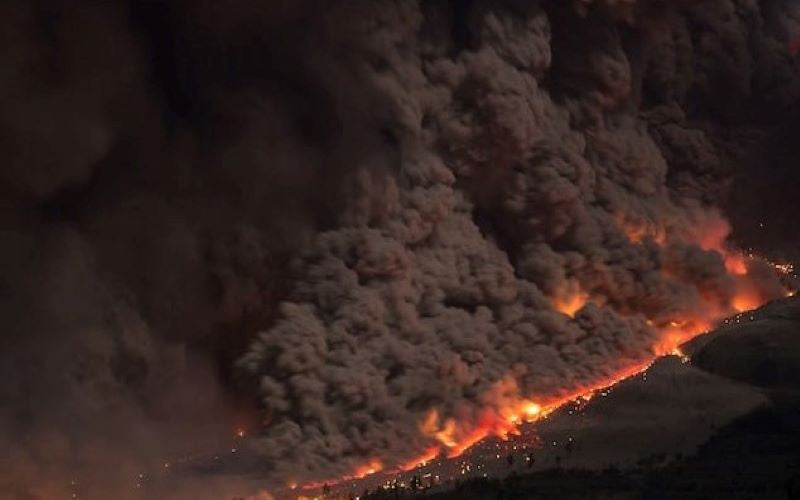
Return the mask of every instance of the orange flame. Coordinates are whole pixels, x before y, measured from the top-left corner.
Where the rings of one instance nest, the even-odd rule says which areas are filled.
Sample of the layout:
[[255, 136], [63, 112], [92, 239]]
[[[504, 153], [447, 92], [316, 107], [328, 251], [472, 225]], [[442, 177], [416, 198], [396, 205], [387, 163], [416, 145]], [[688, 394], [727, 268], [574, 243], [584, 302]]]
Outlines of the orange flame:
[[432, 446], [419, 456], [414, 458], [399, 466], [398, 469], [402, 471], [408, 471], [424, 465], [438, 457], [441, 452], [441, 448], [438, 446]]
[[[361, 479], [365, 477], [379, 472], [384, 469], [383, 463], [378, 458], [373, 458], [367, 463], [357, 467], [353, 473], [341, 477], [309, 482], [302, 485], [299, 489], [306, 490], [314, 490], [322, 488], [326, 486], [333, 486], [344, 482]], [[293, 490], [297, 488], [297, 483], [291, 483], [289, 487]]]
[[741, 254], [737, 253], [726, 255], [724, 257], [724, 261], [726, 269], [729, 272], [736, 275], [746, 275], [748, 272], [747, 262], [745, 256]]
[[383, 465], [381, 461], [377, 459], [373, 459], [367, 464], [361, 466], [357, 468], [353, 475], [353, 478], [358, 479], [362, 478], [366, 476], [383, 470]]
[[[575, 390], [565, 395], [540, 402], [535, 402], [529, 399], [519, 399], [495, 409], [485, 409], [475, 424], [461, 423], [449, 418], [442, 429], [435, 429], [431, 435], [448, 448], [447, 457], [458, 457], [478, 442], [491, 435], [504, 439], [518, 432], [517, 427], [523, 422], [534, 422], [547, 416], [565, 404], [578, 400], [589, 400], [597, 393], [645, 370], [654, 362], [654, 358], [624, 367], [610, 376]], [[655, 357], [675, 355], [685, 362], [689, 360], [680, 348], [682, 344], [711, 329], [716, 321], [732, 313], [757, 308], [770, 298], [758, 293], [746, 279], [749, 269], [748, 261], [756, 257], [728, 251], [719, 241], [721, 231], [703, 243], [716, 246], [712, 251], [717, 251], [724, 259], [728, 272], [737, 277], [737, 284], [740, 289], [732, 298], [730, 304], [706, 304], [704, 317], [687, 317], [671, 321], [659, 328], [659, 339], [651, 349]], [[579, 290], [565, 298], [554, 300], [555, 306], [560, 312], [573, 316], [585, 303], [589, 295]], [[439, 414], [434, 409], [427, 417], [427, 422], [438, 422]], [[773, 265], [779, 273], [791, 267]]]
[[589, 297], [588, 294], [579, 290], [564, 297], [558, 297], [553, 300], [553, 305], [556, 310], [570, 317], [574, 317], [577, 312], [584, 307], [587, 302]]
[[[695, 242], [704, 250], [718, 253], [727, 271], [736, 284], [736, 290], [727, 304], [711, 297], [701, 299], [700, 312], [688, 313], [667, 322], [650, 319], [646, 323], [659, 330], [659, 337], [652, 347], [653, 358], [631, 363], [607, 377], [575, 389], [566, 394], [545, 399], [534, 399], [518, 396], [514, 377], [497, 382], [499, 397], [488, 397], [486, 406], [467, 419], [443, 418], [438, 409], [431, 409], [419, 423], [420, 433], [433, 443], [422, 454], [397, 466], [392, 472], [411, 470], [444, 454], [451, 458], [459, 456], [477, 443], [490, 436], [504, 439], [519, 433], [518, 427], [524, 422], [535, 422], [548, 416], [557, 409], [570, 402], [590, 399], [601, 391], [645, 370], [660, 356], [676, 355], [685, 363], [689, 358], [679, 349], [682, 344], [711, 329], [716, 321], [733, 313], [754, 309], [773, 297], [758, 289], [756, 282], [749, 274], [756, 260], [765, 262], [773, 267], [777, 274], [788, 275], [794, 271], [790, 264], [777, 264], [729, 248], [726, 242], [731, 226], [722, 218], [713, 214], [702, 220], [688, 233], [680, 236]], [[634, 222], [621, 216], [617, 220], [618, 226], [632, 243], [639, 243], [647, 237], [660, 246], [667, 242], [668, 230], [656, 222]], [[570, 281], [568, 285], [552, 298], [553, 308], [572, 318], [591, 298], [575, 281]], [[357, 468], [354, 473], [335, 480], [306, 484], [302, 489], [312, 489], [353, 479], [359, 479], [382, 470], [384, 465], [376, 458], [367, 464]]]
[[[476, 423], [460, 423], [449, 417], [440, 427], [440, 415], [436, 409], [431, 410], [420, 424], [420, 430], [427, 436], [436, 440], [447, 449], [446, 457], [451, 458], [458, 457], [479, 442], [491, 435], [505, 440], [511, 435], [519, 435], [518, 427], [524, 422], [532, 423], [547, 417], [559, 408], [573, 401], [590, 400], [599, 392], [648, 369], [654, 361], [656, 357], [635, 363], [619, 370], [607, 377], [558, 397], [554, 397], [540, 403], [527, 398], [516, 398], [498, 408], [487, 408], [482, 411]], [[673, 322], [663, 329], [661, 339], [652, 349], [655, 356], [676, 355], [684, 362], [688, 359], [680, 349], [680, 345], [711, 328], [711, 322], [697, 320], [693, 321]], [[374, 460], [367, 465], [357, 468], [354, 474], [331, 480], [309, 483], [303, 486], [304, 490], [318, 489], [326, 484], [333, 485], [355, 479], [359, 479], [383, 470], [382, 462]], [[442, 453], [442, 449], [438, 444], [426, 449], [423, 454], [400, 465], [391, 471], [409, 471], [434, 459]]]
[[663, 245], [667, 239], [667, 231], [665, 227], [653, 221], [635, 221], [621, 214], [615, 217], [617, 225], [631, 243], [640, 243], [647, 238], [659, 245]]

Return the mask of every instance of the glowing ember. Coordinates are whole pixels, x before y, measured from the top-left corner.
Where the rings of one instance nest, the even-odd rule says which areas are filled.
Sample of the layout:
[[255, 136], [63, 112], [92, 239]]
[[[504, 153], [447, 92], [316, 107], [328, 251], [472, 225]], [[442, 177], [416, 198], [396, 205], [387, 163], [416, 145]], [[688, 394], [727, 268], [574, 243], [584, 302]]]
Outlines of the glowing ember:
[[[485, 438], [490, 435], [490, 424], [487, 422], [483, 422], [476, 428], [470, 432], [455, 445], [447, 454], [448, 458], [454, 458], [462, 455], [465, 451], [484, 439]], [[512, 428], [514, 425], [512, 422], [511, 424]]]
[[663, 356], [675, 354], [680, 345], [690, 340], [698, 335], [711, 329], [712, 325], [709, 321], [695, 320], [697, 321], [670, 322], [669, 326], [661, 330], [661, 340], [653, 347], [653, 351], [656, 356]]
[[735, 295], [732, 301], [731, 306], [738, 312], [742, 312], [746, 311], [751, 310], [761, 305], [762, 301], [759, 297], [751, 293], [743, 293]]
[[681, 350], [680, 347], [675, 347], [670, 354], [679, 358], [683, 364], [689, 363], [690, 361], [690, 357]]

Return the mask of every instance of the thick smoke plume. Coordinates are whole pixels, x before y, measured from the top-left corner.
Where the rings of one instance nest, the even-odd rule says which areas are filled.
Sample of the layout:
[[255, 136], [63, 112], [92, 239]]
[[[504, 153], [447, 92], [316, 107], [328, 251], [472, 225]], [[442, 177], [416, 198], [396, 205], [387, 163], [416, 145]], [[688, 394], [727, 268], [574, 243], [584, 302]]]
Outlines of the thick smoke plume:
[[[721, 30], [719, 44], [737, 27], [714, 11], [749, 7], [724, 1], [684, 10], [662, 7], [677, 20], [675, 26], [661, 26], [636, 4], [599, 6], [594, 16], [588, 3], [576, 12], [562, 5], [474, 2], [465, 7], [390, 2], [365, 5], [353, 28], [362, 52], [356, 78], [380, 89], [391, 119], [382, 123], [396, 150], [376, 172], [362, 172], [357, 180], [369, 200], [347, 206], [341, 228], [321, 233], [297, 264], [300, 275], [276, 325], [259, 336], [239, 366], [256, 376], [268, 423], [258, 446], [280, 478], [317, 477], [336, 467], [353, 469], [373, 456], [394, 465], [439, 441], [456, 452], [491, 430], [528, 401], [548, 401], [610, 377], [710, 327], [715, 320], [784, 293], [766, 263], [745, 260], [727, 248], [728, 224], [713, 206], [712, 184], [726, 177], [720, 154], [703, 127], [691, 125], [681, 104], [715, 74], [690, 75], [685, 83], [679, 70], [703, 72], [705, 59], [694, 62], [684, 46], [690, 20]], [[772, 61], [792, 73], [788, 56], [776, 42]], [[737, 35], [733, 57], [768, 47], [751, 47]], [[737, 80], [743, 87], [759, 83], [755, 69]], [[637, 32], [636, 23], [654, 24], [654, 35]], [[718, 57], [731, 48], [700, 46]]]
[[56, 2], [8, 2], [1, 7], [0, 95], [2, 226], [0, 397], [1, 494], [20, 499], [55, 498], [76, 491], [84, 498], [216, 498], [243, 488], [236, 480], [187, 490], [157, 489], [142, 479], [172, 457], [212, 449], [242, 421], [259, 434], [249, 445], [258, 458], [246, 466], [273, 485], [342, 475], [370, 462], [395, 467], [433, 445], [456, 448], [532, 399], [543, 404], [657, 355], [720, 317], [784, 293], [768, 264], [737, 253], [728, 241], [720, 188], [749, 162], [777, 119], [792, 120], [799, 87], [787, 43], [798, 35], [798, 16], [780, 1], [714, 0], [703, 2], [422, 1], [268, 2]]

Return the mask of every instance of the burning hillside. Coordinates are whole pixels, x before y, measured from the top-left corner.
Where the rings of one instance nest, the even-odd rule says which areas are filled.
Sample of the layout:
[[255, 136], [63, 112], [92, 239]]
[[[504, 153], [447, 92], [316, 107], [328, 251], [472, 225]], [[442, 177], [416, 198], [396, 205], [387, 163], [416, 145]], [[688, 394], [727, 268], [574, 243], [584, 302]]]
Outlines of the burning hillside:
[[[474, 4], [465, 15], [469, 42], [455, 50], [455, 40], [443, 35], [455, 12], [443, 7], [394, 4], [370, 11], [369, 22], [355, 27], [361, 79], [372, 82], [385, 105], [399, 113], [383, 125], [395, 151], [391, 165], [363, 172], [359, 182], [369, 201], [347, 208], [340, 228], [320, 233], [298, 263], [299, 276], [275, 326], [261, 334], [239, 363], [246, 376], [255, 376], [268, 423], [258, 445], [279, 476], [294, 481], [323, 477], [332, 466], [342, 471], [391, 469], [423, 453], [456, 456], [487, 436], [506, 437], [522, 421], [535, 419], [566, 402], [642, 370], [656, 355], [669, 353], [719, 320], [788, 293], [773, 264], [735, 249], [727, 240], [730, 227], [708, 199], [700, 178], [691, 190], [670, 176], [668, 158], [636, 111], [645, 74], [630, 60], [620, 26], [600, 14], [586, 22], [574, 17], [568, 31], [554, 23], [567, 15], [556, 7]], [[666, 40], [650, 41], [664, 51]]]

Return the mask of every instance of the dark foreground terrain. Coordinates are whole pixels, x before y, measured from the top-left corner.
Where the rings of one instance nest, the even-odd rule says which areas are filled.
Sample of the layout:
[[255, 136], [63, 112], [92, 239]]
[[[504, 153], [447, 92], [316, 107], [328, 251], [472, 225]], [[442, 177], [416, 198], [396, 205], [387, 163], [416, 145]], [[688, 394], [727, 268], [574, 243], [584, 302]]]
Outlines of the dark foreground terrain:
[[360, 497], [374, 500], [388, 498], [426, 498], [439, 500], [502, 499], [707, 499], [800, 499], [800, 386], [796, 383], [800, 375], [800, 299], [786, 299], [766, 306], [741, 322], [735, 321], [688, 345], [694, 367], [747, 384], [763, 392], [769, 401], [723, 427], [692, 453], [670, 457], [655, 455], [632, 467], [621, 469], [610, 467], [603, 470], [586, 470], [564, 466], [529, 473], [511, 472], [505, 479], [475, 479], [457, 483], [449, 491], [416, 489], [379, 490]]
[[427, 498], [440, 500], [497, 499], [580, 499], [592, 498], [615, 499], [703, 499], [707, 498], [768, 499], [800, 499], [800, 413], [796, 401], [760, 409], [723, 429], [694, 455], [660, 468], [622, 471], [613, 468], [598, 472], [577, 470], [557, 469], [521, 476], [510, 476], [504, 480], [473, 480], [459, 485], [451, 491], [432, 494], [392, 491], [383, 491], [367, 495], [368, 499], [395, 498]]

